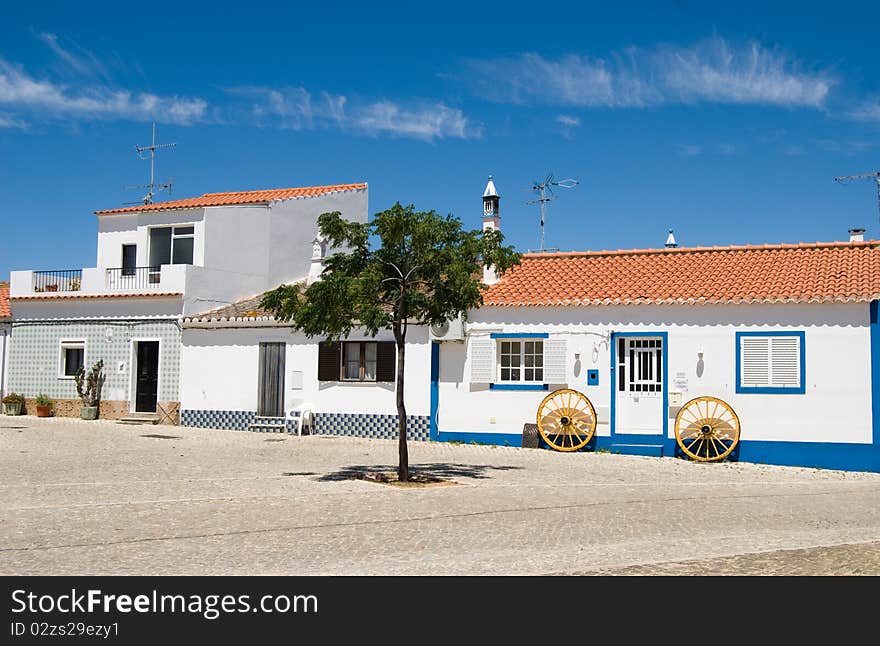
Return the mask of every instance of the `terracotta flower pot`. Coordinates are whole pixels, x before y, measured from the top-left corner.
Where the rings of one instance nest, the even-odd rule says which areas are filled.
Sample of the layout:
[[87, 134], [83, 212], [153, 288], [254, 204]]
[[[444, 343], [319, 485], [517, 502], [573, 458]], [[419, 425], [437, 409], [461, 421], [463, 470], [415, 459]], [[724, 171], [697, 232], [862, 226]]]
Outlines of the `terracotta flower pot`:
[[49, 417], [51, 414], [52, 407], [47, 405], [46, 406], [36, 405], [36, 413], [38, 417]]

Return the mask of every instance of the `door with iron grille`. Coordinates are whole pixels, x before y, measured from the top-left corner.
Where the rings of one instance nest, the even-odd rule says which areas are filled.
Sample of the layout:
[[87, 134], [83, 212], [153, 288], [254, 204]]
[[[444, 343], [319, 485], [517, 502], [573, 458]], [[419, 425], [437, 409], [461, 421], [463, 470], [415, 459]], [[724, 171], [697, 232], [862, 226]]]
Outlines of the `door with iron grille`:
[[663, 397], [664, 389], [663, 376], [664, 350], [662, 337], [645, 336], [641, 337], [628, 336], [616, 338], [615, 394], [615, 434], [663, 434]]

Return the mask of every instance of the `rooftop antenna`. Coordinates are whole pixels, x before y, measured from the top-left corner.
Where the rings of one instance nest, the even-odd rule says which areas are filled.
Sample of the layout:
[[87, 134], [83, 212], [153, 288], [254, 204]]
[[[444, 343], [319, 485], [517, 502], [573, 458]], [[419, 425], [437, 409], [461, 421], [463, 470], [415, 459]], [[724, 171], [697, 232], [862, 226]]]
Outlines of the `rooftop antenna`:
[[880, 171], [875, 172], [833, 178], [838, 182], [843, 184], [851, 182], [852, 180], [861, 179], [868, 179], [876, 181], [878, 202], [878, 211], [880, 211]]
[[161, 149], [174, 147], [177, 143], [169, 143], [159, 144], [156, 140], [156, 122], [152, 123], [152, 137], [151, 144], [147, 146], [139, 146], [135, 145], [135, 149], [139, 157], [144, 160], [148, 158], [145, 154], [149, 153], [150, 165], [150, 182], [146, 185], [127, 186], [126, 189], [148, 189], [141, 202], [145, 205], [152, 204], [155, 193], [166, 189], [170, 194], [173, 187], [173, 180], [166, 183], [157, 183], [155, 178], [156, 152]]
[[545, 204], [559, 198], [554, 193], [554, 187], [573, 188], [580, 183], [577, 179], [567, 179], [556, 180], [551, 172], [542, 180], [533, 182], [532, 190], [539, 194], [537, 198], [526, 203], [529, 204], [540, 204], [541, 216], [540, 222], [541, 230], [541, 237], [540, 252], [545, 251]]

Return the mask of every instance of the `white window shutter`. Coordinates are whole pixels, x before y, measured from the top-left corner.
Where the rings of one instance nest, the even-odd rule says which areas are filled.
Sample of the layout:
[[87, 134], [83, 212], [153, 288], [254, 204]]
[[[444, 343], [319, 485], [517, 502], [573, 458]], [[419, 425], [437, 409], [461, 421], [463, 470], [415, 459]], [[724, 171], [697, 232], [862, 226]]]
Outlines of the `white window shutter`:
[[741, 385], [748, 387], [761, 387], [770, 385], [769, 337], [741, 337]]
[[551, 384], [568, 384], [567, 369], [567, 347], [566, 340], [562, 339], [544, 339], [544, 382]]
[[800, 337], [771, 337], [771, 386], [776, 387], [800, 387]]
[[470, 342], [470, 383], [492, 383], [495, 379], [496, 368], [495, 363], [495, 341], [487, 337], [471, 337]]

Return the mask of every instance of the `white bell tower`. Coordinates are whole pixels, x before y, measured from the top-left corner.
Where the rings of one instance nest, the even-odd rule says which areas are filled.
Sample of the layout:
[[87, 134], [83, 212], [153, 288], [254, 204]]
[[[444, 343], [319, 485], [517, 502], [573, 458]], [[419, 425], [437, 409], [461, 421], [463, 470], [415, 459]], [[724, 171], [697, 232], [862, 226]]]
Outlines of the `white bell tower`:
[[[482, 222], [482, 227], [483, 231], [491, 229], [500, 231], [500, 197], [494, 184], [493, 177], [489, 175], [487, 184], [482, 197], [484, 210]], [[498, 279], [494, 268], [488, 268], [484, 266], [483, 273], [483, 282], [488, 285], [496, 283]]]

